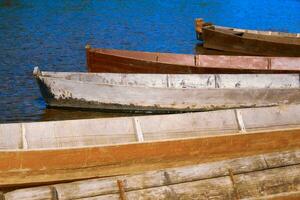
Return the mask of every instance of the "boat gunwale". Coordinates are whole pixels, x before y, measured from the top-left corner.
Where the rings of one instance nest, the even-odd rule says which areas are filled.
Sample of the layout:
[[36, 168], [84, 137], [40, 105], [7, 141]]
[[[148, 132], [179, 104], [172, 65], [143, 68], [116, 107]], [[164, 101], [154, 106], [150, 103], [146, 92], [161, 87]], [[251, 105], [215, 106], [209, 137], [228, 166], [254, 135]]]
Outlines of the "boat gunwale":
[[[215, 28], [215, 26], [206, 26], [201, 29], [204, 29], [216, 32], [216, 33], [225, 35], [233, 37], [241, 38], [242, 39], [253, 40], [261, 42], [266, 42], [270, 44], [281, 44], [298, 47], [299, 45], [300, 47], [300, 37], [291, 37], [287, 39], [299, 39], [299, 44], [290, 42], [289, 40], [288, 42], [272, 41], [266, 40], [262, 38], [251, 38], [238, 35], [234, 34], [235, 33], [230, 33], [226, 32], [227, 29]], [[269, 35], [264, 34], [262, 35], [265, 36], [276, 37], [278, 38], [282, 37], [287, 38], [283, 36], [279, 36]], [[276, 58], [280, 58], [281, 57], [285, 58], [288, 56], [278, 56], [280, 57], [275, 56]], [[238, 33], [239, 31], [229, 29], [231, 31]], [[265, 56], [267, 57], [271, 57], [272, 59], [272, 56]], [[256, 33], [248, 33], [250, 34], [254, 34]], [[255, 35], [261, 35], [263, 34], [257, 34]], [[246, 32], [241, 32], [244, 33]]]
[[[238, 68], [232, 68], [208, 66], [194, 65], [172, 63], [172, 62], [151, 61], [143, 59], [139, 59], [134, 57], [122, 55], [117, 55], [112, 52], [108, 53], [98, 52], [103, 50], [116, 51], [122, 51], [133, 52], [149, 54], [163, 54], [179, 56], [187, 56], [196, 57], [194, 56], [200, 57], [200, 61], [202, 56], [203, 57], [211, 57], [215, 59], [222, 58], [236, 58], [257, 59], [262, 59], [260, 60], [269, 59], [299, 59], [300, 62], [300, 58], [295, 57], [283, 56], [268, 56], [246, 55], [216, 55], [194, 54], [186, 54], [176, 53], [154, 52], [147, 52], [132, 50], [109, 49], [99, 48], [90, 48], [92, 49], [88, 49], [89, 53], [94, 53], [111, 56], [116, 58], [129, 59], [131, 60], [144, 62], [154, 64], [163, 64], [173, 66], [182, 66], [194, 68], [198, 68], [219, 69], [238, 70], [240, 69]], [[247, 68], [239, 70], [252, 70], [254, 71], [252, 74], [256, 72], [263, 74], [265, 73], [260, 73], [260, 71], [265, 71], [268, 69], [258, 69]], [[271, 69], [275, 75], [277, 73], [281, 73], [282, 69]], [[283, 70], [286, 71], [292, 71], [286, 73], [297, 73], [297, 70]], [[150, 74], [148, 73], [134, 73], [137, 74]], [[110, 73], [108, 72], [98, 72], [101, 73]], [[164, 73], [154, 73], [157, 74], [166, 74]], [[233, 74], [231, 73], [221, 73], [224, 74]], [[245, 72], [244, 72], [244, 74], [250, 74]], [[181, 75], [188, 75], [185, 73]], [[92, 73], [98, 73], [96, 72], [89, 72]], [[181, 74], [176, 74], [179, 75]]]
[[[270, 36], [284, 37], [299, 38], [300, 40], [300, 36], [298, 36], [299, 33], [282, 32], [278, 31], [274, 31], [260, 30], [251, 29], [239, 28], [229, 27], [216, 25], [212, 25], [217, 28], [230, 30], [235, 31], [239, 31], [243, 32], [246, 31], [244, 32], [250, 31], [249, 33], [265, 35]], [[273, 35], [265, 34], [268, 32], [275, 33], [279, 34], [277, 35]], [[284, 35], [285, 34], [289, 34], [288, 35]], [[283, 35], [279, 35], [282, 34], [283, 34]]]
[[[293, 76], [298, 77], [299, 81], [298, 86], [294, 87], [270, 87], [272, 88], [266, 87], [255, 87], [251, 86], [241, 87], [229, 87], [221, 88], [204, 86], [206, 87], [194, 87], [196, 88], [188, 87], [187, 88], [181, 87], [182, 88], [176, 87], [169, 87], [167, 83], [163, 87], [159, 87], [147, 85], [144, 86], [139, 83], [135, 85], [124, 84], [120, 83], [115, 84], [107, 83], [99, 83], [95, 81], [76, 80], [72, 79], [65, 78], [69, 75], [91, 75], [91, 76], [99, 74], [103, 75], [108, 74], [115, 76], [122, 73], [89, 73], [83, 72], [79, 73], [75, 72], [58, 72], [42, 71], [40, 75], [36, 75], [36, 78], [40, 80], [45, 79], [51, 79], [62, 80], [79, 84], [86, 84], [91, 85], [89, 84], [100, 86], [116, 87], [139, 88], [150, 88], [154, 90], [166, 90], [164, 89], [177, 91], [194, 90], [198, 91], [201, 90], [222, 90], [226, 91], [235, 90], [264, 90], [268, 89], [273, 90], [291, 90], [300, 89], [300, 73], [292, 73], [282, 74], [285, 76]], [[124, 73], [123, 74], [136, 76], [140, 75], [147, 76], [155, 76], [160, 75], [165, 76], [166, 80], [170, 76], [187, 76], [185, 77], [193, 76], [197, 77], [206, 76], [216, 76], [216, 74], [152, 74], [138, 73], [134, 74], [128, 73]], [[282, 75], [279, 73], [277, 74], [237, 74], [240, 76], [254, 76], [252, 77], [259, 76], [271, 76]], [[237, 76], [233, 74], [221, 74], [220, 76], [224, 75]], [[54, 75], [59, 74], [65, 75], [61, 77]], [[50, 73], [48, 74], [43, 74], [44, 73]]]
[[[183, 66], [197, 68], [201, 68], [201, 66], [193, 65], [193, 66], [186, 64], [174, 64], [171, 62], [166, 62], [158, 61], [148, 60], [141, 58], [139, 59], [134, 57], [122, 55], [117, 55], [112, 52], [110, 53], [108, 53], [98, 52], [102, 50], [115, 51], [128, 51], [128, 50], [110, 49], [96, 48], [92, 48], [88, 50], [90, 54], [91, 53], [96, 53], [101, 54], [106, 56], [110, 56], [112, 57], [126, 59], [136, 61], [140, 61], [153, 64], [161, 64], [175, 66]], [[133, 50], [129, 52], [135, 52], [143, 54], [153, 54], [154, 57], [156, 55], [154, 54], [163, 55], [174, 55], [179, 56], [177, 55], [186, 56], [192, 56], [190, 57], [199, 56], [195, 54], [183, 54], [175, 53], [157, 52], [149, 52], [137, 51]]]

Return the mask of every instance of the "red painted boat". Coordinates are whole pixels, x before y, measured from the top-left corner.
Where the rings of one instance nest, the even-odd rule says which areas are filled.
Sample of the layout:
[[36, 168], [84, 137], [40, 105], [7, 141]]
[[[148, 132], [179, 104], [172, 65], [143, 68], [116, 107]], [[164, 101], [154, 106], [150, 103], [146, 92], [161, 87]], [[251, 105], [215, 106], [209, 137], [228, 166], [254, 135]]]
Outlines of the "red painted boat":
[[298, 73], [300, 70], [300, 58], [282, 57], [266, 57], [244, 56], [205, 55], [182, 54], [150, 52], [134, 51], [122, 50], [94, 48], [87, 46], [86, 51], [88, 72], [128, 73], [149, 73], [190, 74], [213, 73]]

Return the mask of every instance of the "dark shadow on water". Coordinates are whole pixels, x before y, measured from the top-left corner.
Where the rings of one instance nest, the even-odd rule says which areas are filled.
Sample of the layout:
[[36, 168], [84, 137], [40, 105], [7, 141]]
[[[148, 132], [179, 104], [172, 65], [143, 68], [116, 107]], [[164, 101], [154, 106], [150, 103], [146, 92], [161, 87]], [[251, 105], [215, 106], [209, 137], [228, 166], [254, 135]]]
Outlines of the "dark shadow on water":
[[221, 51], [212, 49], [208, 49], [203, 47], [203, 43], [199, 43], [197, 44], [196, 44], [194, 49], [195, 53], [195, 54], [208, 55], [234, 55], [238, 56], [243, 55], [247, 55], [247, 54], [232, 52]]
[[44, 108], [44, 113], [42, 115], [40, 120], [38, 121], [42, 121], [63, 120], [79, 119], [96, 118], [103, 118], [118, 117], [133, 116], [137, 116], [142, 114], [136, 113], [128, 113], [112, 112], [96, 110], [86, 109], [63, 108], [54, 108], [50, 107], [45, 109]]

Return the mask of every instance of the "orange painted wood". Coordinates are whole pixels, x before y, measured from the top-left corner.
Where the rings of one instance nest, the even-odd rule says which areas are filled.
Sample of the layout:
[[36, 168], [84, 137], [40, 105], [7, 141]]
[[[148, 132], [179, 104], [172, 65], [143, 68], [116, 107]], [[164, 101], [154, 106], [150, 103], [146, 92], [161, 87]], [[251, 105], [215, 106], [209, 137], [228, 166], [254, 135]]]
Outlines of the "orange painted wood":
[[56, 182], [106, 176], [125, 174], [185, 165], [220, 160], [284, 150], [300, 148], [300, 129], [285, 129], [287, 130], [266, 131], [242, 134], [236, 134], [174, 140], [139, 143], [126, 144], [111, 146], [102, 146], [75, 148], [35, 150], [0, 151], [0, 188], [9, 186]]

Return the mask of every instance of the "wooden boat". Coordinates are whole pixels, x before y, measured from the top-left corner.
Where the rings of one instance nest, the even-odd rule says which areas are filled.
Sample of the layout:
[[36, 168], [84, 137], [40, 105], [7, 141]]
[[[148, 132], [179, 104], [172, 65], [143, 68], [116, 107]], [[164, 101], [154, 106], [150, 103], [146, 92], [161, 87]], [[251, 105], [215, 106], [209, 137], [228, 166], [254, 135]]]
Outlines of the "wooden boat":
[[158, 73], [181, 74], [191, 74], [214, 73], [283, 73], [300, 72], [300, 58], [293, 58], [279, 57], [275, 58], [265, 57], [241, 56], [207, 55], [178, 54], [170, 53], [145, 52], [137, 51], [117, 50], [109, 49], [94, 49], [87, 45], [86, 52], [88, 72], [121, 73]]
[[256, 108], [225, 110], [206, 112], [165, 115], [77, 120], [23, 123], [0, 124], [0, 191], [8, 187], [17, 187], [90, 178], [137, 173], [152, 170], [211, 162], [280, 151], [300, 149], [300, 105], [288, 105], [279, 107]]
[[150, 171], [145, 173], [122, 176], [117, 176], [66, 183], [14, 190], [3, 194], [4, 200], [27, 199], [43, 200], [48, 199], [66, 200], [70, 199], [103, 200], [109, 199], [113, 200], [138, 199], [142, 200], [149, 199], [213, 199], [217, 196], [220, 199], [279, 199], [300, 199], [300, 182], [299, 178], [300, 170], [300, 150], [299, 150], [271, 153], [208, 163], [174, 168], [169, 168], [156, 171]]
[[198, 39], [203, 39], [205, 48], [234, 52], [243, 53], [251, 55], [276, 56], [300, 56], [300, 34], [295, 34], [278, 32], [264, 31], [258, 31], [239, 29], [217, 26], [203, 22], [204, 21], [200, 19], [196, 19], [196, 31]]
[[43, 96], [48, 106], [57, 107], [90, 108], [94, 109], [111, 110], [122, 112], [175, 112], [198, 111], [229, 108], [244, 107], [257, 107], [300, 103], [299, 74], [279, 74], [259, 75], [255, 74], [221, 75], [208, 74], [196, 75], [179, 75], [157, 74], [111, 74], [64, 72], [40, 72], [36, 67], [34, 73]]

